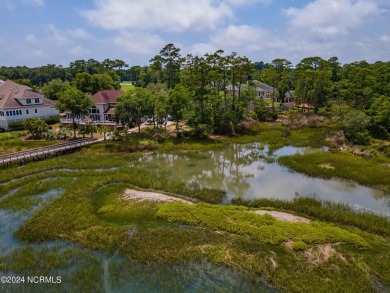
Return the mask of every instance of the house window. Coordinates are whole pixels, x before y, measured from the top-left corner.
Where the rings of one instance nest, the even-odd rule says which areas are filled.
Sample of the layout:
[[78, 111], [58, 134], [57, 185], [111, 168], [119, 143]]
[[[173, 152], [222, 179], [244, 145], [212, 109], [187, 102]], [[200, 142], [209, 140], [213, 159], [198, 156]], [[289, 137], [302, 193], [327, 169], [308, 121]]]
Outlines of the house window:
[[39, 110], [35, 109], [35, 113], [38, 113], [38, 111]]
[[29, 110], [27, 108], [26, 110], [26, 114], [29, 114]]
[[6, 111], [6, 115], [8, 118], [9, 114], [9, 111]]
[[37, 105], [40, 101], [39, 98], [35, 98], [35, 102]]
[[95, 107], [97, 106], [93, 106], [92, 108], [91, 106], [90, 113], [91, 114], [99, 114], [100, 112], [98, 111], [100, 110]]
[[22, 115], [22, 110], [17, 110], [19, 111], [19, 115]]
[[27, 99], [26, 102], [27, 104], [31, 104], [31, 99]]

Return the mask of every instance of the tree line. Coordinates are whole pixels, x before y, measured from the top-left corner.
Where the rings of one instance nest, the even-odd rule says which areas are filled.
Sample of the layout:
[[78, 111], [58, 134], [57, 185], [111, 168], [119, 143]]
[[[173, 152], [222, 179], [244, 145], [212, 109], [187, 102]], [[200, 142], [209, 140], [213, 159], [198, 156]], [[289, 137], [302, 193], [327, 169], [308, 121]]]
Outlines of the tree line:
[[[117, 109], [117, 119], [127, 125], [134, 124], [139, 125], [141, 117], [148, 116], [158, 119], [170, 114], [176, 122], [184, 119], [193, 127], [195, 135], [201, 136], [213, 133], [230, 134], [235, 132], [241, 120], [250, 117], [262, 120], [275, 119], [276, 113], [277, 101], [283, 103], [287, 92], [294, 93], [296, 104], [306, 105], [316, 113], [336, 105], [340, 111], [340, 118], [344, 123], [346, 136], [352, 141], [361, 142], [371, 137], [387, 139], [390, 132], [390, 62], [382, 62], [370, 63], [363, 61], [342, 65], [336, 56], [326, 60], [319, 57], [304, 58], [295, 66], [287, 59], [275, 59], [271, 63], [253, 62], [244, 56], [240, 56], [236, 53], [225, 54], [223, 50], [218, 50], [212, 54], [182, 56], [180, 48], [168, 43], [157, 55], [150, 59], [150, 65], [129, 67], [124, 61], [106, 59], [102, 63], [93, 59], [73, 61], [67, 68], [61, 66], [49, 65], [36, 68], [18, 67], [0, 67], [0, 79], [11, 79], [42, 88], [44, 94], [49, 98], [58, 100], [63, 92], [72, 92], [69, 87], [74, 88], [83, 93], [91, 94], [104, 89], [118, 89], [121, 81], [127, 80], [132, 82], [136, 87], [120, 97]], [[273, 87], [270, 106], [263, 99], [255, 99], [255, 80], [263, 82]], [[256, 103], [255, 112], [248, 111], [249, 102]], [[343, 105], [348, 105], [352, 110], [347, 113], [341, 111]]]

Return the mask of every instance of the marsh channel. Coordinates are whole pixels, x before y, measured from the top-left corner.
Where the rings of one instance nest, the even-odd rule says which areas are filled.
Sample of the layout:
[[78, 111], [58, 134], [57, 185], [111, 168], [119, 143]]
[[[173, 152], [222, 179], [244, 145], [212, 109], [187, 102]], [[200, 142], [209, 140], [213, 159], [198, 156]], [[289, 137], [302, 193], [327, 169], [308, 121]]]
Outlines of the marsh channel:
[[[64, 241], [44, 242], [36, 244], [24, 244], [13, 235], [21, 225], [46, 204], [62, 195], [62, 190], [54, 190], [36, 196], [41, 198], [40, 204], [26, 211], [16, 211], [0, 209], [0, 257], [3, 263], [25, 262], [23, 270], [11, 269], [7, 267], [0, 267], [0, 276], [36, 275], [35, 264], [40, 263], [42, 273], [55, 279], [61, 275], [61, 284], [0, 284], [0, 292], [277, 292], [265, 284], [262, 288], [250, 282], [245, 276], [238, 274], [226, 267], [214, 265], [206, 260], [199, 262], [162, 268], [152, 264], [145, 264], [131, 261], [117, 253], [108, 253], [94, 250]], [[381, 190], [360, 185], [356, 183], [336, 179], [328, 180], [313, 178], [294, 172], [278, 164], [278, 157], [299, 153], [328, 151], [325, 149], [299, 148], [288, 146], [271, 152], [267, 146], [259, 143], [233, 144], [225, 149], [199, 152], [191, 151], [175, 153], [145, 153], [140, 157], [129, 161], [130, 167], [152, 169], [167, 173], [173, 178], [186, 183], [189, 188], [204, 187], [226, 191], [222, 204], [229, 204], [234, 197], [248, 200], [259, 198], [292, 199], [296, 196], [313, 196], [319, 199], [345, 203], [358, 210], [378, 213], [390, 217], [389, 197]], [[12, 194], [5, 194], [3, 199]]]
[[297, 196], [314, 197], [320, 200], [324, 200], [347, 204], [357, 211], [376, 213], [390, 217], [390, 196], [380, 189], [360, 185], [356, 182], [337, 179], [335, 178], [330, 180], [310, 177], [290, 170], [278, 163], [278, 158], [298, 153], [303, 154], [310, 152], [328, 152], [327, 147], [319, 148], [286, 146], [273, 151], [266, 145], [259, 143], [252, 143], [248, 144], [232, 144], [227, 149], [202, 152], [185, 152], [173, 154], [167, 153], [160, 153], [146, 154], [132, 165], [152, 169], [164, 170], [181, 182], [187, 182], [188, 187], [203, 187], [222, 190], [226, 192], [223, 203], [227, 204], [236, 197], [245, 200], [251, 200], [259, 198], [266, 198], [290, 200]]

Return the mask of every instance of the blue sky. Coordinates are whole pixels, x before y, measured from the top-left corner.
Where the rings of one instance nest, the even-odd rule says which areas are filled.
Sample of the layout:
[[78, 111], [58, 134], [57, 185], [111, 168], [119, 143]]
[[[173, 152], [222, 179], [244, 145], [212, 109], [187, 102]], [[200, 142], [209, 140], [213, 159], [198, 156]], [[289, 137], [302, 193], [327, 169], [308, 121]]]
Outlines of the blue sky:
[[93, 58], [100, 61], [107, 58], [124, 60], [130, 65], [144, 65], [168, 43], [173, 43], [182, 50], [182, 55], [212, 53], [222, 48], [227, 54], [233, 51], [254, 61], [269, 62], [276, 58], [286, 58], [295, 64], [305, 57], [318, 56], [327, 59], [336, 55], [342, 63], [366, 60], [370, 62], [381, 61], [390, 61], [390, 0], [134, 0], [0, 0], [2, 14], [0, 30], [0, 66], [14, 66], [18, 65], [35, 66], [50, 64], [68, 66], [70, 61]]

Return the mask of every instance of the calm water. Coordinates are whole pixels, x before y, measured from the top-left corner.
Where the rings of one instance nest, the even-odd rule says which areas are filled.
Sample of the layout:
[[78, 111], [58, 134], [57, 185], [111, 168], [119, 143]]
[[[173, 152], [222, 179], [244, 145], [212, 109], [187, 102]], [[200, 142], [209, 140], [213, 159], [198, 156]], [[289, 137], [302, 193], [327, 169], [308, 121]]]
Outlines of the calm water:
[[284, 147], [270, 154], [267, 147], [259, 143], [240, 145], [233, 145], [223, 150], [200, 152], [188, 152], [180, 154], [152, 154], [141, 158], [132, 165], [152, 169], [156, 168], [169, 170], [171, 175], [180, 181], [187, 182], [187, 186], [200, 186], [225, 190], [227, 195], [225, 202], [229, 202], [232, 198], [241, 198], [247, 200], [258, 198], [293, 199], [298, 194], [302, 196], [314, 196], [318, 198], [338, 202], [346, 203], [358, 210], [372, 211], [386, 215], [390, 218], [390, 195], [386, 195], [382, 190], [362, 186], [356, 183], [339, 180], [326, 180], [318, 178], [313, 178], [294, 172], [289, 171], [286, 167], [280, 166], [277, 162], [278, 156], [317, 151], [326, 151], [326, 149], [320, 149]]
[[[129, 260], [118, 253], [108, 254], [63, 241], [46, 242], [37, 244], [26, 244], [15, 238], [14, 234], [23, 223], [42, 207], [62, 194], [63, 190], [51, 190], [51, 191], [29, 197], [40, 199], [40, 203], [29, 210], [21, 212], [0, 209], [0, 264], [7, 264], [0, 266], [0, 276], [24, 276], [27, 281], [27, 276], [45, 276], [54, 278], [61, 277], [61, 284], [33, 284], [29, 283], [11, 284], [0, 283], [0, 292], [106, 292], [208, 292], [278, 292], [265, 285], [256, 285], [244, 276], [236, 273], [224, 266], [216, 266], [205, 260], [199, 262], [180, 264], [171, 267], [144, 264]], [[13, 270], [12, 265], [18, 266], [19, 262], [27, 263], [27, 269], [19, 270]], [[10, 196], [18, 189], [14, 189], [0, 197], [0, 201]], [[49, 265], [57, 260], [62, 260], [63, 265]]]
[[[40, 204], [23, 213], [0, 209], [0, 262], [8, 264], [15, 262], [14, 257], [31, 250], [34, 255], [39, 255], [30, 269], [22, 271], [13, 271], [8, 267], [0, 266], [0, 276], [34, 275], [61, 276], [63, 283], [55, 285], [33, 285], [29, 284], [11, 285], [0, 284], [0, 292], [157, 292], [275, 292], [271, 287], [255, 285], [242, 275], [237, 274], [225, 267], [213, 265], [206, 260], [195, 263], [180, 264], [170, 267], [161, 267], [154, 265], [146, 265], [129, 260], [117, 253], [107, 254], [61, 241], [51, 242], [29, 245], [18, 241], [13, 233], [39, 209], [62, 194], [62, 190], [53, 190], [47, 193], [31, 196], [41, 199]], [[202, 152], [190, 152], [179, 154], [158, 154], [146, 155], [132, 164], [139, 167], [164, 170], [178, 180], [186, 182], [188, 186], [201, 186], [226, 190], [226, 203], [233, 198], [251, 199], [265, 197], [283, 199], [293, 199], [297, 194], [311, 196], [315, 193], [318, 198], [347, 203], [357, 209], [374, 211], [390, 216], [389, 196], [379, 190], [366, 187], [350, 182], [318, 179], [291, 172], [277, 163], [278, 156], [315, 151], [325, 151], [318, 149], [285, 147], [269, 154], [267, 147], [257, 143], [245, 145], [233, 145], [225, 150]], [[65, 258], [67, 260], [65, 265], [51, 269], [37, 270], [38, 263], [54, 259]], [[12, 195], [17, 189], [0, 196], [1, 201]]]

